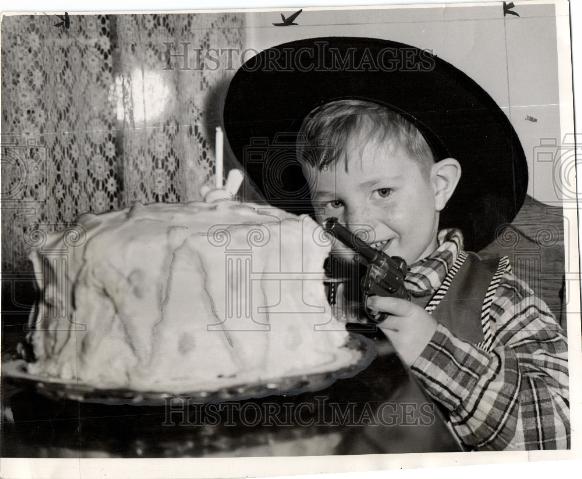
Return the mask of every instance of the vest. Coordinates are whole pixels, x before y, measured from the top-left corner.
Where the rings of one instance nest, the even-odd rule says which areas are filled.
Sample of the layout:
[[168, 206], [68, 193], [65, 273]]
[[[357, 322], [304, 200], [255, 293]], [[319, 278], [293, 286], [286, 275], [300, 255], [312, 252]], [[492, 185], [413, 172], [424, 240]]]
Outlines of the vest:
[[[476, 253], [468, 252], [465, 260], [456, 273], [453, 266], [449, 272], [452, 278], [445, 277], [443, 283], [428, 302], [423, 298], [413, 298], [414, 302], [424, 307], [430, 307], [430, 303], [438, 301], [431, 314], [439, 323], [444, 325], [458, 338], [487, 350], [492, 339], [489, 327], [489, 312], [491, 303], [500, 280], [508, 264], [508, 257], [499, 258], [481, 259]], [[435, 402], [438, 411], [461, 450], [470, 450], [457, 435], [450, 423], [448, 413], [440, 403]], [[412, 382], [416, 383], [411, 373]]]
[[[508, 265], [507, 257], [500, 258], [482, 259], [476, 253], [465, 252], [466, 257], [462, 264], [458, 266], [459, 260], [455, 262], [441, 285], [433, 295], [411, 298], [414, 303], [428, 310], [437, 321], [445, 326], [458, 338], [485, 349], [490, 346], [491, 336], [489, 328], [489, 312], [491, 303], [500, 280]], [[448, 412], [437, 402], [429, 398], [409, 370], [405, 375], [409, 379], [403, 380], [395, 397], [391, 397], [394, 401], [404, 400], [410, 402], [428, 401], [436, 405], [436, 411], [461, 450], [468, 449], [458, 437], [448, 420]], [[395, 358], [393, 347], [374, 325], [366, 325], [368, 328], [348, 323], [348, 329], [375, 337], [379, 358], [391, 356]], [[372, 364], [383, 364], [383, 360], [377, 361]]]
[[[442, 297], [436, 298], [438, 302], [431, 315], [441, 324], [445, 326], [458, 338], [474, 344], [482, 344], [485, 340], [485, 333], [488, 329], [488, 320], [489, 308], [501, 276], [507, 263], [506, 258], [481, 259], [476, 253], [466, 252], [467, 256], [460, 268], [453, 276], [450, 285], [446, 288], [447, 278], [443, 281], [445, 288], [441, 288], [434, 294]], [[427, 306], [428, 301], [426, 297], [413, 298], [413, 302], [423, 307]], [[434, 302], [435, 297], [429, 299]]]

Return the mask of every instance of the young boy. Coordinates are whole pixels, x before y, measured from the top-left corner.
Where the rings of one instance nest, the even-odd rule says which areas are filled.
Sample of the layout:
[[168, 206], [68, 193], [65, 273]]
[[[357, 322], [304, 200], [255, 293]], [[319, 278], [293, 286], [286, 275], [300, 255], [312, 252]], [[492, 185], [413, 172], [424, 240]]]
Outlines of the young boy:
[[[428, 394], [448, 410], [451, 424], [462, 441], [468, 446], [495, 450], [527, 447], [566, 448], [568, 437], [568, 387], [566, 338], [545, 303], [535, 296], [532, 290], [513, 275], [507, 261], [501, 264], [501, 274], [493, 293], [487, 324], [477, 325], [488, 332], [487, 339], [478, 346], [460, 338], [417, 303], [438, 290], [456, 263], [464, 258], [462, 231], [452, 228], [439, 230], [439, 216], [453, 193], [462, 173], [458, 160], [448, 158], [435, 162], [429, 146], [416, 127], [400, 116], [377, 104], [358, 100], [339, 100], [317, 108], [305, 121], [299, 134], [303, 140], [299, 153], [306, 177], [310, 178], [311, 195], [316, 217], [322, 224], [328, 217], [335, 217], [348, 228], [373, 237], [373, 245], [389, 255], [402, 257], [410, 265], [405, 284], [415, 299], [411, 302], [397, 298], [371, 296], [366, 307], [390, 315], [378, 326], [384, 331], [403, 361], [409, 365]], [[305, 154], [311, 145], [324, 154]], [[323, 141], [332, 147], [321, 149]]]
[[[410, 46], [384, 40], [364, 38], [334, 37], [301, 40], [270, 48], [248, 61], [232, 79], [225, 105], [225, 125], [230, 145], [269, 202], [299, 213], [302, 200], [308, 201], [318, 222], [332, 216], [390, 256], [401, 256], [409, 266], [405, 281], [413, 301], [387, 297], [370, 297], [367, 308], [389, 315], [379, 325], [429, 396], [446, 409], [452, 429], [463, 443], [470, 449], [553, 449], [569, 447], [569, 424], [567, 340], [548, 308], [527, 285], [513, 275], [506, 257], [492, 263], [464, 250], [464, 242], [477, 251], [495, 239], [499, 226], [512, 220], [523, 201], [527, 184], [527, 165], [519, 140], [504, 113], [476, 83], [445, 61]], [[254, 156], [256, 145], [270, 153], [259, 161]], [[292, 132], [299, 141], [284, 143], [279, 139]], [[297, 176], [291, 166], [297, 157], [303, 174]], [[391, 58], [390, 68], [383, 68], [385, 58]]]

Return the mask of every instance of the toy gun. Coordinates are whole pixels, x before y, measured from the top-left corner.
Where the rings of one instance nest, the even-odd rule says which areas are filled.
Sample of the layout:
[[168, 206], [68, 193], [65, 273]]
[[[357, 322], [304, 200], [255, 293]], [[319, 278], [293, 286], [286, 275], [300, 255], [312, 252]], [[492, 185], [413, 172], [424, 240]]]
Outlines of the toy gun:
[[[377, 250], [356, 236], [338, 222], [337, 218], [329, 218], [324, 225], [325, 231], [332, 235], [358, 254], [364, 260], [366, 267], [366, 272], [361, 280], [360, 285], [363, 296], [363, 304], [365, 305], [368, 296], [375, 295], [386, 297], [396, 297], [410, 300], [410, 294], [403, 285], [407, 270], [406, 262], [402, 258], [389, 256], [382, 252]], [[366, 313], [370, 319], [376, 323], [385, 319], [386, 313], [374, 313], [366, 307]], [[333, 276], [334, 261], [332, 254], [332, 261], [328, 264]]]

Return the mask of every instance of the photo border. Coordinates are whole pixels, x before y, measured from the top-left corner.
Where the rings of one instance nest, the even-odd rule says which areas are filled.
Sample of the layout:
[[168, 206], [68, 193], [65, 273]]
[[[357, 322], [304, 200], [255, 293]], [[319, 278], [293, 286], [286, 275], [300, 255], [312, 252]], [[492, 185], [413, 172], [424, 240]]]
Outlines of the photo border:
[[[570, 381], [571, 449], [563, 451], [514, 451], [441, 453], [387, 454], [332, 456], [303, 456], [256, 458], [216, 458], [148, 459], [44, 459], [0, 458], [0, 476], [5, 477], [16, 477], [19, 473], [28, 477], [80, 478], [87, 479], [106, 477], [164, 477], [185, 478], [289, 475], [326, 472], [331, 473], [373, 471], [381, 469], [392, 469], [490, 464], [506, 464], [522, 462], [573, 459], [579, 457], [582, 450], [582, 390], [579, 386], [582, 379], [582, 360], [580, 322], [580, 245], [578, 215], [577, 210], [564, 208], [564, 217], [577, 228], [564, 231], [565, 251], [571, 251], [570, 257], [565, 259], [566, 265], [577, 267], [576, 278], [567, 282], [567, 310], [569, 374]], [[556, 25], [558, 52], [560, 123], [561, 137], [574, 131], [574, 96], [572, 92], [572, 74], [569, 5], [566, 0], [536, 0], [527, 2], [515, 0], [515, 5], [554, 4], [556, 11]], [[167, 13], [274, 12], [296, 11], [299, 7], [261, 8], [229, 8], [178, 10], [166, 11], [162, 9], [148, 10], [147, 13]], [[325, 10], [352, 10], [408, 8], [438, 8], [439, 4], [430, 3], [410, 5], [402, 3], [387, 5], [347, 6], [329, 7], [325, 6], [303, 7], [304, 11]], [[134, 10], [106, 11], [87, 11], [69, 12], [69, 15], [143, 13], [147, 12]], [[453, 3], [442, 2], [446, 8], [481, 6], [485, 3], [502, 3], [493, 1]], [[22, 15], [27, 12], [9, 12], [1, 16]]]

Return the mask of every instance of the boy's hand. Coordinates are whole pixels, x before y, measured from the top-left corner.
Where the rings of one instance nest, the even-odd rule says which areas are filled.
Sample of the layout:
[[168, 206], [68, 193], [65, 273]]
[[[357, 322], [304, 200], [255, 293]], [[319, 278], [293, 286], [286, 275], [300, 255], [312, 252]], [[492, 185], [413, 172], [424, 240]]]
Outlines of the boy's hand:
[[403, 361], [410, 366], [422, 352], [436, 331], [437, 321], [421, 307], [403, 299], [391, 297], [370, 296], [367, 301], [367, 307], [374, 311], [388, 313], [390, 316], [378, 325], [386, 334]]

